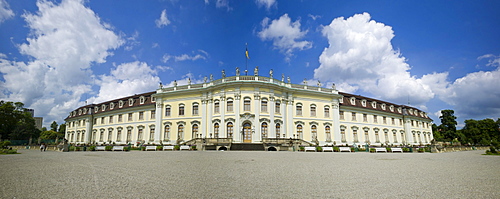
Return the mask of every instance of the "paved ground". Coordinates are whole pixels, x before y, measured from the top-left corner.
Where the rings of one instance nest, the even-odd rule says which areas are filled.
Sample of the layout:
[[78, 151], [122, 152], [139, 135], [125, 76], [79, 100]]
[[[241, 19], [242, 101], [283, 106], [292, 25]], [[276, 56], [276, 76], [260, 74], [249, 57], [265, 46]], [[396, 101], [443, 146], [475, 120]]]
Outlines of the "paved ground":
[[337, 153], [272, 152], [208, 151], [201, 152], [191, 151], [158, 152], [154, 151], [110, 152], [72, 152], [68, 153], [49, 151], [43, 153], [35, 150], [19, 150], [22, 154], [0, 156], [0, 198], [233, 198], [498, 198], [500, 194], [500, 156], [483, 156], [484, 151], [473, 151], [432, 154], [428, 153], [399, 154]]

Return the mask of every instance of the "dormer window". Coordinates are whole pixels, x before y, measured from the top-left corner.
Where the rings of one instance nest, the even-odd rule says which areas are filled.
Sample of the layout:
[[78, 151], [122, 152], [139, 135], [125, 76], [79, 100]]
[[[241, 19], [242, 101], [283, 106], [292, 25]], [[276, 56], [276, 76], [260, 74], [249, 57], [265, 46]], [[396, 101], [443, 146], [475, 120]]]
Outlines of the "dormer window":
[[381, 106], [382, 110], [386, 110], [386, 104], [382, 104]]
[[110, 104], [110, 109], [114, 109], [115, 104], [116, 103], [112, 102]]
[[83, 114], [87, 114], [87, 108], [84, 108], [83, 110]]
[[341, 103], [343, 103], [343, 98], [340, 98], [339, 101]]
[[366, 107], [366, 100], [364, 98], [361, 102], [363, 107]]
[[135, 99], [131, 98], [127, 101], [129, 102], [129, 106], [133, 106], [134, 100]]
[[412, 116], [413, 114], [413, 110], [411, 109], [409, 109], [409, 112]]
[[398, 109], [398, 113], [402, 113], [402, 108], [400, 107], [398, 107], [397, 111]]
[[356, 100], [355, 97], [351, 97], [350, 100], [351, 105], [355, 105], [356, 104]]
[[107, 106], [103, 104], [101, 107], [103, 112], [104, 110], [105, 112], [106, 107]]
[[140, 104], [144, 104], [145, 100], [145, 98], [146, 97], [142, 96], [140, 98]]
[[394, 112], [394, 106], [392, 104], [389, 108], [391, 112]]
[[118, 103], [119, 108], [122, 108], [124, 104], [124, 103], [121, 99]]
[[80, 115], [82, 114], [82, 110], [80, 109], [78, 112], [79, 116]]
[[96, 105], [94, 108], [95, 113], [97, 113], [99, 109], [98, 105], [97, 107]]
[[151, 101], [154, 102], [156, 102], [156, 98], [155, 97], [151, 97]]
[[372, 108], [377, 108], [377, 102], [373, 101], [371, 103]]

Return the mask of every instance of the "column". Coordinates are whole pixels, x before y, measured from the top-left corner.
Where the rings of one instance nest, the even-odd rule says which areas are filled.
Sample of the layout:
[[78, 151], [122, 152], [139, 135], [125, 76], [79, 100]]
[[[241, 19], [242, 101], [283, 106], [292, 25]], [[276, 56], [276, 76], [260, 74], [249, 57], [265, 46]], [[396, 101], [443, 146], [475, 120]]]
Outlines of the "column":
[[[276, 127], [274, 122], [275, 106], [275, 100], [274, 96], [271, 96], [268, 105], [268, 109], [270, 116], [270, 120], [268, 128], [269, 135], [267, 136], [271, 138], [276, 138]], [[272, 93], [273, 93], [272, 89], [271, 92]]]
[[254, 96], [254, 107], [253, 107], [255, 115], [255, 118], [253, 126], [254, 126], [254, 133], [252, 136], [252, 142], [259, 141], [259, 142], [262, 141], [261, 131], [260, 117], [260, 95], [257, 93], [255, 93]]
[[221, 121], [219, 125], [219, 137], [224, 137], [224, 135], [227, 139], [226, 125], [225, 120], [225, 114], [226, 110], [225, 103], [225, 98], [224, 93], [220, 98], [220, 105], [219, 109], [220, 113]]
[[162, 130], [164, 129], [162, 124], [163, 110], [163, 106], [164, 108], [162, 101], [164, 100], [160, 99], [156, 99], [159, 100], [156, 102], [155, 119], [155, 127], [154, 134], [155, 132], [154, 139], [154, 143], [158, 144], [161, 142], [161, 138]]
[[287, 99], [286, 112], [286, 128], [287, 126], [286, 133], [286, 137], [290, 138], [291, 137], [293, 138], [294, 131], [293, 116], [293, 99], [291, 95], [290, 94], [288, 101]]
[[342, 143], [341, 139], [340, 120], [340, 116], [339, 111], [340, 109], [338, 99], [335, 99], [333, 103], [332, 104], [332, 123], [331, 132], [333, 137], [332, 140], [333, 141], [337, 144], [341, 144]]
[[202, 138], [206, 138], [207, 136], [206, 125], [208, 124], [207, 117], [207, 112], [208, 114], [207, 107], [207, 102], [208, 102], [204, 97], [201, 101], [201, 119], [200, 130], [202, 134]]
[[413, 146], [414, 142], [413, 135], [411, 131], [411, 119], [407, 118], [403, 116], [404, 128], [407, 144], [412, 144]]
[[90, 143], [91, 134], [92, 134], [93, 123], [93, 119], [92, 115], [90, 116], [86, 119], [84, 119], [84, 121], [86, 124], [86, 126], [84, 142], [88, 144], [89, 143]]
[[[238, 93], [236, 93], [235, 96], [234, 103], [233, 101], [235, 116], [235, 122], [233, 132], [233, 141], [236, 142], [242, 142], [242, 140], [241, 135], [242, 137], [241, 131], [242, 131], [240, 123], [240, 111], [241, 95]], [[240, 89], [236, 89], [237, 91]]]
[[206, 121], [207, 136], [208, 138], [212, 138], [214, 137], [213, 132], [213, 126], [212, 122], [213, 114], [213, 99], [208, 99], [207, 108], [207, 123]]

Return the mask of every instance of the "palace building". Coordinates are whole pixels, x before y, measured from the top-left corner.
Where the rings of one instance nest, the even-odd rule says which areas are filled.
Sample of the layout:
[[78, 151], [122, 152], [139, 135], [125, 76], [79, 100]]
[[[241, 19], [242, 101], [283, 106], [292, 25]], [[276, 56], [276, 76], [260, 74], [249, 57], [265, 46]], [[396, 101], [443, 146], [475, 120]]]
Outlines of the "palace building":
[[254, 75], [241, 75], [238, 68], [235, 76], [226, 77], [223, 70], [221, 79], [214, 80], [212, 75], [202, 83], [178, 86], [174, 81], [174, 87], [160, 87], [155, 91], [135, 95], [80, 107], [71, 112], [65, 120], [67, 125], [65, 138], [72, 144], [119, 144], [196, 145], [204, 149], [216, 149], [233, 145], [248, 143], [260, 144], [280, 150], [290, 150], [292, 145], [316, 145], [321, 146], [344, 145], [416, 145], [429, 144], [433, 138], [431, 126], [432, 120], [423, 112], [413, 107], [346, 93], [338, 92], [335, 87], [325, 88], [318, 82], [317, 86], [309, 86], [305, 80], [302, 85], [291, 84], [289, 78], [275, 79], [271, 70], [268, 77], [258, 76], [258, 68], [254, 68]]

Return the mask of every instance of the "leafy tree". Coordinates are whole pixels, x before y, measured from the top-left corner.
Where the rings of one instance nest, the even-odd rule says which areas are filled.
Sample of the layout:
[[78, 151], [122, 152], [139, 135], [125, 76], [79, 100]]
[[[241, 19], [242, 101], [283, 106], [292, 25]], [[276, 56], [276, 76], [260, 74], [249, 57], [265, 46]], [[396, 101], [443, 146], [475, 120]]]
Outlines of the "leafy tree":
[[12, 140], [21, 139], [25, 140], [31, 138], [36, 138], [40, 132], [35, 126], [35, 121], [34, 119], [21, 102], [10, 102], [0, 101], [0, 139], [10, 139]]
[[59, 127], [58, 133], [62, 134], [64, 137], [64, 135], [66, 131], [66, 125], [65, 124], [61, 124]]
[[56, 121], [53, 121], [50, 126], [52, 131], [55, 131], [55, 133], [58, 129], [58, 125]]
[[51, 130], [47, 131], [43, 131], [40, 136], [40, 139], [45, 140], [50, 140], [48, 139], [52, 140], [58, 138], [58, 132]]
[[432, 124], [432, 128], [434, 140], [437, 141], [443, 141], [443, 136], [442, 136], [440, 131], [439, 130], [438, 126], [436, 124]]
[[440, 130], [444, 141], [450, 141], [458, 137], [457, 133], [456, 132], [456, 127], [457, 123], [456, 121], [457, 117], [453, 115], [455, 114], [453, 110], [442, 110], [441, 112], [441, 116], [439, 117], [441, 120], [441, 124], [438, 128], [439, 132]]
[[498, 127], [498, 123], [492, 119], [474, 120], [470, 119], [465, 121], [465, 125], [462, 131], [468, 142], [475, 145], [479, 144], [482, 145], [489, 145], [493, 142], [495, 143], [500, 140], [500, 131]]

